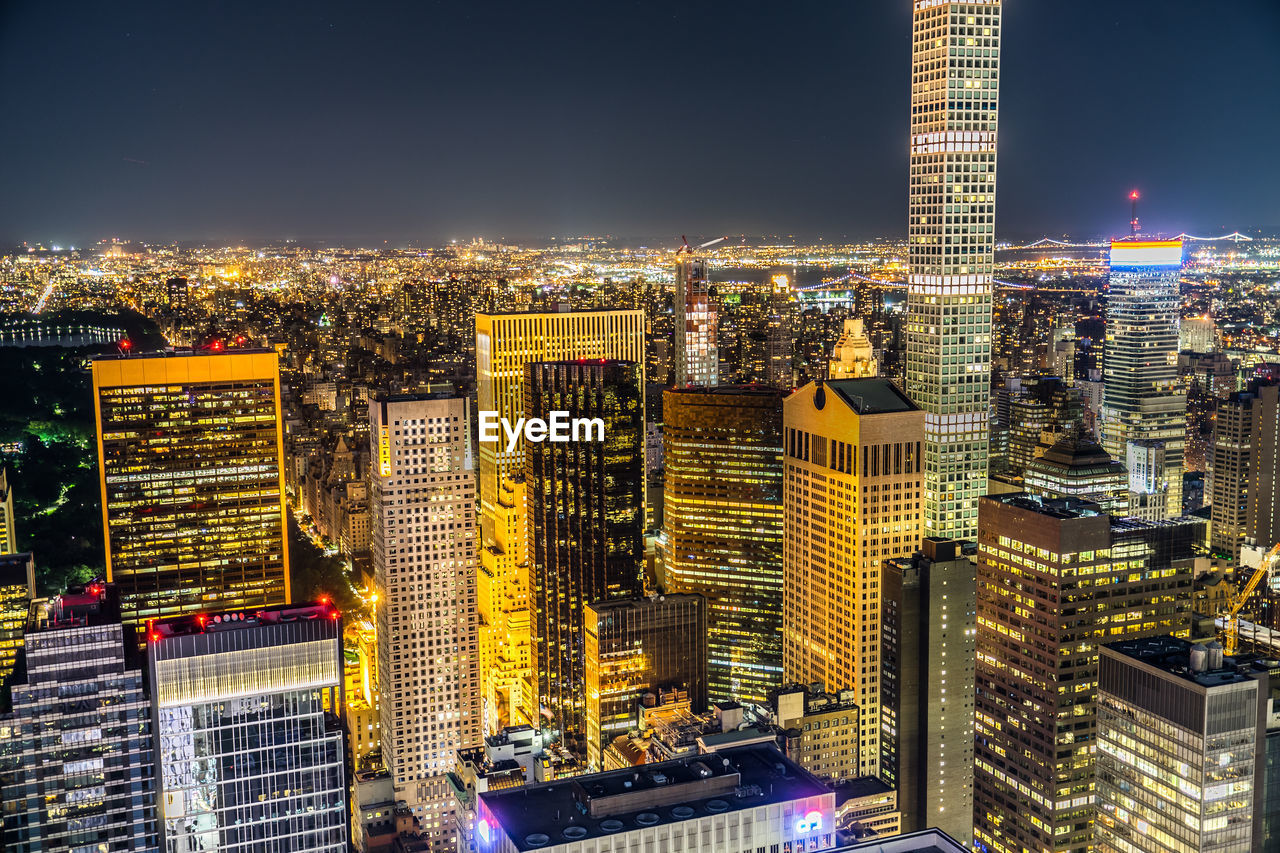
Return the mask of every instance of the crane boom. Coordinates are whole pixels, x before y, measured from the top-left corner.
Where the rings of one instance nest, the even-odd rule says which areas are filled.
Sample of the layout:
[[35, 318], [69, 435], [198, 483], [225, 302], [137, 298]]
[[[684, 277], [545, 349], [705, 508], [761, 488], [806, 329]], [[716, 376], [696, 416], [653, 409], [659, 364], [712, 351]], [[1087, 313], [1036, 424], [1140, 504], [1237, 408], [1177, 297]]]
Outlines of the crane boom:
[[1239, 614], [1264, 578], [1268, 577], [1280, 559], [1280, 543], [1269, 550], [1241, 590], [1230, 599], [1225, 615], [1224, 634], [1224, 654], [1230, 656], [1236, 653], [1239, 640]]

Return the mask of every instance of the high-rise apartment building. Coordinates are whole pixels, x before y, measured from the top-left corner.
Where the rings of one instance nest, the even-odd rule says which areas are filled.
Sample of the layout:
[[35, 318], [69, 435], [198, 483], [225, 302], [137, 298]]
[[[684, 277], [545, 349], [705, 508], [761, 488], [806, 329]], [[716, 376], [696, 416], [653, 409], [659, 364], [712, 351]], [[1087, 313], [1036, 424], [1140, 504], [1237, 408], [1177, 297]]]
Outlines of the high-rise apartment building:
[[1163, 462], [1155, 482], [1146, 478], [1133, 481], [1131, 509], [1148, 502], [1143, 496], [1162, 496], [1165, 510], [1149, 515], [1150, 519], [1182, 515], [1182, 481], [1186, 423], [1186, 394], [1177, 387], [1178, 324], [1180, 313], [1179, 277], [1182, 261], [1182, 240], [1156, 241], [1120, 240], [1111, 243], [1102, 414], [1102, 445], [1113, 458], [1129, 460], [1128, 442], [1162, 442]]
[[587, 758], [589, 767], [603, 768], [603, 750], [617, 737], [637, 728], [637, 709], [644, 695], [668, 688], [688, 696], [693, 713], [703, 713], [707, 704], [707, 601], [698, 594], [670, 594], [636, 599], [598, 602], [586, 605], [584, 643]]
[[1220, 644], [1200, 646], [1172, 636], [1116, 642], [1102, 647], [1098, 673], [1096, 798], [1097, 818], [1094, 849], [1100, 853], [1167, 853], [1174, 851], [1266, 850], [1262, 842], [1269, 680], [1265, 667], [1225, 665]]
[[1193, 545], [1201, 537], [1203, 524], [1190, 518], [1155, 522], [1111, 518], [1096, 504], [1069, 498], [1053, 499], [1015, 494], [983, 497], [979, 525], [977, 581], [977, 649], [974, 766], [974, 839], [976, 850], [1011, 853], [1027, 850], [1084, 853], [1093, 843], [1098, 648], [1103, 642], [1187, 632], [1191, 626]]
[[371, 442], [374, 449], [371, 471], [372, 554], [378, 597], [377, 626], [379, 704], [383, 759], [393, 777], [395, 796], [412, 810], [420, 829], [438, 851], [456, 846], [454, 800], [446, 779], [458, 749], [477, 747], [482, 739], [477, 614], [475, 520], [475, 472], [471, 453], [468, 401], [443, 395], [380, 395], [369, 403]]
[[713, 386], [719, 383], [718, 334], [718, 306], [710, 292], [706, 260], [697, 256], [687, 246], [677, 253], [676, 261], [674, 306], [675, 311], [675, 387], [693, 386]]
[[157, 849], [157, 823], [151, 714], [134, 628], [122, 624], [113, 588], [99, 583], [38, 603], [25, 637], [25, 677], [12, 685], [13, 712], [0, 723], [0, 800], [3, 804], [3, 849], [12, 853], [39, 853], [56, 850], [91, 850], [97, 853], [150, 853]]
[[223, 850], [249, 850], [276, 853], [347, 850], [348, 812], [343, 726], [327, 709], [341, 708], [343, 659], [340, 613], [330, 604], [303, 605], [185, 615], [153, 623], [147, 630], [147, 665], [151, 702], [151, 725], [155, 735], [160, 849], [166, 853]]
[[783, 664], [785, 682], [820, 683], [833, 690], [854, 689], [861, 714], [861, 776], [877, 775], [880, 757], [881, 564], [884, 559], [910, 555], [919, 547], [922, 526], [924, 413], [891, 382], [881, 377], [809, 383], [784, 401], [784, 447], [785, 455], [784, 536]]
[[527, 417], [549, 420], [553, 411], [567, 412], [571, 419], [599, 419], [604, 434], [581, 433], [569, 442], [529, 442], [525, 451], [525, 481], [528, 488], [531, 576], [530, 600], [539, 703], [550, 718], [542, 727], [555, 729], [564, 747], [581, 763], [587, 759], [585, 704], [585, 605], [642, 596], [645, 512], [643, 376], [639, 362], [597, 359], [535, 363], [526, 366], [524, 411]]
[[915, 0], [913, 19], [909, 219], [909, 275], [905, 391], [925, 413], [924, 470], [925, 474], [924, 533], [935, 537], [972, 539], [976, 532], [979, 497], [986, 493], [989, 449], [988, 418], [992, 338], [992, 295], [1001, 20], [1000, 0]]
[[973, 733], [977, 619], [975, 564], [958, 541], [924, 538], [921, 551], [910, 557], [884, 561], [881, 586], [883, 600], [881, 754], [880, 776], [897, 790], [903, 833], [936, 826], [967, 845], [973, 836]]
[[783, 515], [782, 405], [786, 392], [762, 386], [724, 386], [713, 388], [677, 388], [664, 392], [664, 520], [667, 589], [671, 592], [696, 592], [706, 597], [708, 608], [708, 670], [712, 700], [763, 702], [782, 683]]
[[1257, 409], [1253, 424], [1251, 468], [1246, 519], [1246, 535], [1265, 549], [1280, 541], [1280, 385], [1270, 384], [1258, 388]]
[[278, 356], [274, 351], [244, 350], [226, 352], [182, 352], [97, 358], [92, 364], [107, 575], [119, 592], [122, 617], [128, 625], [208, 609], [264, 607], [289, 601], [289, 584]]
[[[487, 612], [480, 640], [487, 645], [483, 658], [494, 663], [482, 673], [489, 731], [497, 731], [506, 725], [537, 719], [536, 682], [532, 671], [531, 626], [520, 610], [527, 610], [529, 592], [528, 529], [526, 510], [513, 483], [524, 476], [524, 443], [522, 439], [509, 451], [505, 441], [479, 443], [478, 452], [480, 507], [480, 560], [493, 591], [502, 600]], [[643, 310], [594, 310], [535, 313], [481, 313], [476, 315], [477, 408], [515, 424], [524, 414], [524, 368], [528, 363], [583, 358], [606, 358], [645, 362], [645, 319]]]

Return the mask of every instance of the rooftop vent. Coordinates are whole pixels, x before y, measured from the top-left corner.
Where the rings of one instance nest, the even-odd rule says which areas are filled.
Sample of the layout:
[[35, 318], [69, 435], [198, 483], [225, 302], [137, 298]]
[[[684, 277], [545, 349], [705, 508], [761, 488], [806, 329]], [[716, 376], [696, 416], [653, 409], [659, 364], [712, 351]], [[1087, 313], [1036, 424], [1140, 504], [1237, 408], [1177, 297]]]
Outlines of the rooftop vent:
[[550, 839], [548, 835], [541, 833], [534, 833], [526, 836], [524, 840], [527, 846], [535, 848], [545, 846], [549, 843]]

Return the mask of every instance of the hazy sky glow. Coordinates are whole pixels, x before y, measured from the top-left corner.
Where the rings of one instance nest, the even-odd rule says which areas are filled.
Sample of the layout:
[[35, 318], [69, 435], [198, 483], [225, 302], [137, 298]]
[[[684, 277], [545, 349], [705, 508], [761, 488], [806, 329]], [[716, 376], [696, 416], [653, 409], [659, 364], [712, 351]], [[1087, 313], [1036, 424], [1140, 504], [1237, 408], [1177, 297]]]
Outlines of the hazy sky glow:
[[[910, 0], [759, 2], [430, 2], [387, 5], [314, 2], [102, 3], [9, 2], [0, 5], [1, 242], [84, 242], [114, 235], [138, 239], [326, 238], [354, 242], [612, 233], [634, 237], [716, 233], [867, 237], [905, 234], [910, 31]], [[1113, 0], [1005, 0], [997, 227], [1000, 237], [1125, 231], [1128, 188], [1142, 187], [1144, 225], [1178, 231], [1280, 225], [1280, 4], [1272, 0], [1117, 2]]]

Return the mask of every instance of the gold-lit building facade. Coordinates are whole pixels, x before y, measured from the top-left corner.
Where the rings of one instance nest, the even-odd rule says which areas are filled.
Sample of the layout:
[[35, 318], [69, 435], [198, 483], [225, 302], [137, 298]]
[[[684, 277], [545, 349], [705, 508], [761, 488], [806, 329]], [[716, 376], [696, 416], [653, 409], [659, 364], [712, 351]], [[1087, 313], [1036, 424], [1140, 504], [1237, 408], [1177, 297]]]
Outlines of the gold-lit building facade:
[[12, 490], [8, 482], [8, 469], [0, 469], [0, 555], [11, 554], [17, 552], [16, 534], [14, 520], [13, 495]]
[[704, 712], [707, 702], [707, 601], [698, 594], [670, 594], [622, 601], [587, 604], [584, 625], [587, 758], [590, 768], [603, 769], [603, 751], [615, 738], [637, 727], [637, 708], [645, 694], [669, 688], [685, 692], [695, 713]]
[[[508, 453], [505, 440], [478, 444], [478, 463], [480, 502], [480, 560], [491, 603], [482, 603], [480, 638], [483, 647], [482, 689], [486, 708], [486, 729], [493, 733], [508, 725], [533, 722], [538, 715], [528, 611], [529, 583], [527, 511], [516, 484], [524, 475], [524, 441]], [[477, 404], [479, 412], [490, 412], [514, 425], [524, 414], [524, 367], [532, 362], [584, 358], [621, 359], [645, 363], [645, 321], [642, 309], [550, 312], [480, 313], [476, 315]]]
[[570, 418], [597, 418], [603, 422], [603, 440], [529, 443], [525, 456], [525, 481], [528, 487], [531, 577], [530, 599], [539, 703], [547, 719], [541, 728], [552, 729], [563, 747], [581, 764], [586, 758], [584, 622], [588, 603], [635, 598], [643, 594], [645, 507], [643, 373], [639, 362], [599, 360], [543, 362], [526, 366], [525, 411], [530, 418], [548, 419], [553, 411], [568, 412]]
[[0, 707], [8, 703], [8, 683], [24, 644], [24, 638], [30, 604], [34, 597], [34, 562], [30, 553], [0, 555]]
[[711, 700], [763, 702], [782, 683], [783, 513], [782, 402], [788, 392], [761, 386], [724, 386], [666, 390], [663, 402], [665, 578], [668, 592], [703, 594], [708, 602], [708, 674]]
[[1201, 538], [1203, 522], [1186, 518], [1156, 522], [1112, 518], [1092, 502], [1014, 494], [983, 497], [979, 521], [974, 777], [974, 844], [993, 853], [1020, 853], [1025, 850], [1083, 853], [1093, 844], [1096, 725], [1095, 705], [1100, 645], [1118, 640], [1187, 633], [1191, 625], [1193, 544]]
[[879, 775], [880, 745], [881, 564], [884, 559], [908, 556], [920, 545], [922, 527], [924, 414], [887, 378], [860, 378], [808, 384], [784, 402], [784, 444], [785, 448], [783, 662], [786, 683], [821, 683], [830, 691], [855, 690], [854, 701], [861, 710], [859, 776]]
[[278, 354], [272, 350], [218, 352], [181, 352], [98, 358], [92, 364], [107, 577], [119, 591], [122, 619], [129, 625], [203, 610], [264, 607], [289, 601], [288, 557]]

